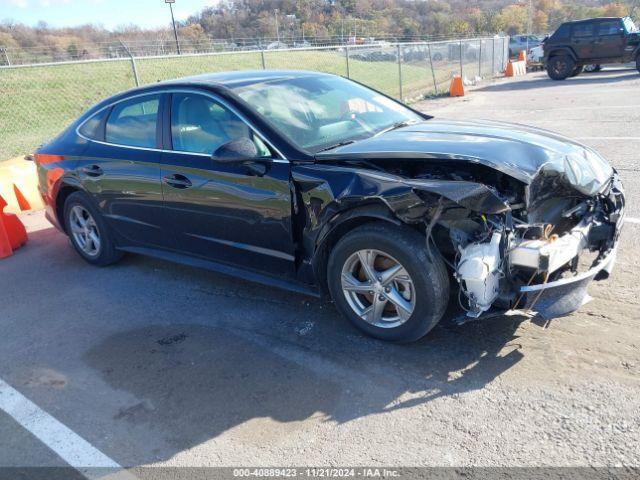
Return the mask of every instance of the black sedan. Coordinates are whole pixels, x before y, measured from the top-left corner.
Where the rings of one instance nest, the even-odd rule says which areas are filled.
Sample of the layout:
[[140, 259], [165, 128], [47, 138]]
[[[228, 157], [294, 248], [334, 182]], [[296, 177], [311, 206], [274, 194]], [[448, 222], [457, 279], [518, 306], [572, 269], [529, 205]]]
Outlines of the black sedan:
[[570, 313], [585, 302], [588, 282], [606, 277], [613, 267], [620, 228], [623, 222], [624, 198], [615, 170], [594, 150], [555, 134], [524, 126], [482, 121], [454, 122], [433, 119], [373, 90], [335, 75], [296, 71], [248, 71], [200, 76], [160, 83], [119, 94], [96, 105], [36, 153], [40, 188], [50, 221], [68, 235], [74, 248], [87, 262], [105, 267], [128, 251], [207, 268], [273, 286], [318, 295], [329, 293], [340, 311], [362, 330], [383, 340], [412, 341], [424, 336], [444, 315], [450, 296], [458, 296], [462, 319], [478, 318], [513, 309], [549, 317]]

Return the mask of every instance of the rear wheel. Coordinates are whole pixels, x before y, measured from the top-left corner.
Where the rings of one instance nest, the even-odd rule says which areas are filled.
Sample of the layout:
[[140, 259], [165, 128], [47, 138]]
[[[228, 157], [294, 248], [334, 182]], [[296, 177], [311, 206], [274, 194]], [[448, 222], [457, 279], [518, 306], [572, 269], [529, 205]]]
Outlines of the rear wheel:
[[436, 254], [431, 259], [427, 250], [425, 237], [406, 227], [392, 227], [382, 223], [371, 223], [358, 228], [342, 238], [334, 248], [329, 259], [327, 275], [329, 289], [339, 311], [357, 327], [369, 335], [384, 340], [399, 342], [408, 342], [418, 340], [433, 328], [444, 314], [449, 299], [449, 279], [442, 259]]
[[576, 66], [572, 72], [570, 76], [570, 77], [574, 77], [579, 75], [579, 74], [583, 72], [584, 68], [583, 66]]
[[563, 80], [569, 77], [573, 72], [575, 68], [575, 62], [569, 55], [558, 55], [550, 58], [547, 63], [547, 72], [549, 77], [554, 80]]
[[81, 192], [75, 192], [66, 199], [64, 206], [64, 218], [66, 231], [74, 248], [83, 259], [92, 264], [100, 266], [106, 266], [119, 260], [123, 254], [116, 249], [110, 232], [104, 220], [85, 194]]

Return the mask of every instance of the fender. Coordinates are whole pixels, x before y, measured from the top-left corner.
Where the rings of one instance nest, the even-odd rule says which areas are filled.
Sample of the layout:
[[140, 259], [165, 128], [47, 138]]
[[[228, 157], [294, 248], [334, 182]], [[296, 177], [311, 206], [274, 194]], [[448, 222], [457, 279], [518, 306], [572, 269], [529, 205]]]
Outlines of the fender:
[[548, 59], [552, 57], [553, 56], [557, 56], [561, 54], [564, 54], [570, 56], [575, 62], [577, 59], [577, 57], [575, 53], [571, 48], [567, 47], [556, 47], [551, 50], [548, 54], [545, 51], [545, 58]]

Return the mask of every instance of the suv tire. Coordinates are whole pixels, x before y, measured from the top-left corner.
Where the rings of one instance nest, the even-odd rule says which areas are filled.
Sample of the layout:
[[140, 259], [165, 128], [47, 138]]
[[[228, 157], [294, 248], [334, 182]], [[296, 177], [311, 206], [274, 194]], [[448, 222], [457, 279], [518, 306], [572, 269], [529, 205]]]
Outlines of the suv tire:
[[[327, 269], [328, 288], [339, 311], [359, 329], [372, 336], [382, 340], [405, 343], [417, 340], [424, 336], [437, 324], [444, 314], [448, 304], [450, 287], [447, 269], [438, 253], [432, 249], [433, 257], [428, 254], [425, 236], [407, 227], [390, 225], [380, 222], [373, 222], [357, 228], [346, 235], [336, 244], [331, 253]], [[383, 274], [395, 268], [399, 269], [393, 280], [387, 282]], [[411, 311], [397, 307], [402, 304], [413, 307]], [[363, 261], [373, 268], [368, 273]], [[379, 315], [374, 312], [376, 304], [380, 306]], [[360, 288], [356, 293], [354, 286]]]
[[573, 58], [567, 55], [558, 55], [549, 58], [547, 62], [547, 72], [549, 77], [554, 80], [564, 80], [572, 74], [576, 66]]
[[639, 54], [636, 58], [636, 67], [639, 73], [640, 73], [640, 56]]
[[584, 66], [576, 66], [572, 72], [570, 76], [571, 77], [575, 77], [582, 73], [584, 69]]
[[64, 219], [65, 229], [72, 245], [78, 254], [87, 262], [97, 266], [106, 266], [116, 262], [122, 258], [123, 252], [117, 250], [111, 233], [106, 223], [87, 195], [82, 192], [74, 192], [66, 200], [64, 206]]

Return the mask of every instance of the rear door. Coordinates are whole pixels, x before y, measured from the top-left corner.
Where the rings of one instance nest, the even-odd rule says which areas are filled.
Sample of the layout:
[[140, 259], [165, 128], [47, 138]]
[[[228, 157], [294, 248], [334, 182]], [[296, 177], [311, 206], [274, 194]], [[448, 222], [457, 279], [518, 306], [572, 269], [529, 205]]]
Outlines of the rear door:
[[600, 21], [597, 25], [597, 34], [593, 42], [593, 51], [592, 58], [597, 59], [605, 59], [609, 58], [622, 57], [624, 53], [625, 41], [624, 31], [622, 21], [618, 19]]
[[593, 53], [592, 51], [595, 32], [594, 23], [590, 22], [586, 22], [584, 23], [578, 23], [573, 25], [571, 43], [574, 50], [579, 60], [587, 60], [591, 59]]
[[[164, 116], [165, 130], [165, 148], [170, 151], [164, 153], [161, 177], [168, 224], [175, 236], [179, 250], [185, 253], [220, 262], [237, 265], [277, 275], [292, 275], [294, 271], [294, 252], [291, 229], [291, 216], [290, 165], [227, 103], [209, 93], [185, 90], [173, 92], [167, 100], [167, 110]], [[224, 163], [212, 159], [212, 153], [225, 143], [242, 137], [249, 138], [257, 147], [261, 158], [247, 158], [246, 162]]]
[[120, 245], [167, 247], [173, 246], [173, 239], [163, 227], [162, 213], [163, 209], [162, 187], [160, 181], [160, 163], [162, 154], [160, 148], [161, 134], [158, 118], [161, 95], [156, 93], [137, 96], [119, 102], [99, 113], [79, 128], [79, 132], [90, 139], [84, 158], [78, 163], [77, 172], [87, 192], [92, 195], [104, 218], [117, 235]]

